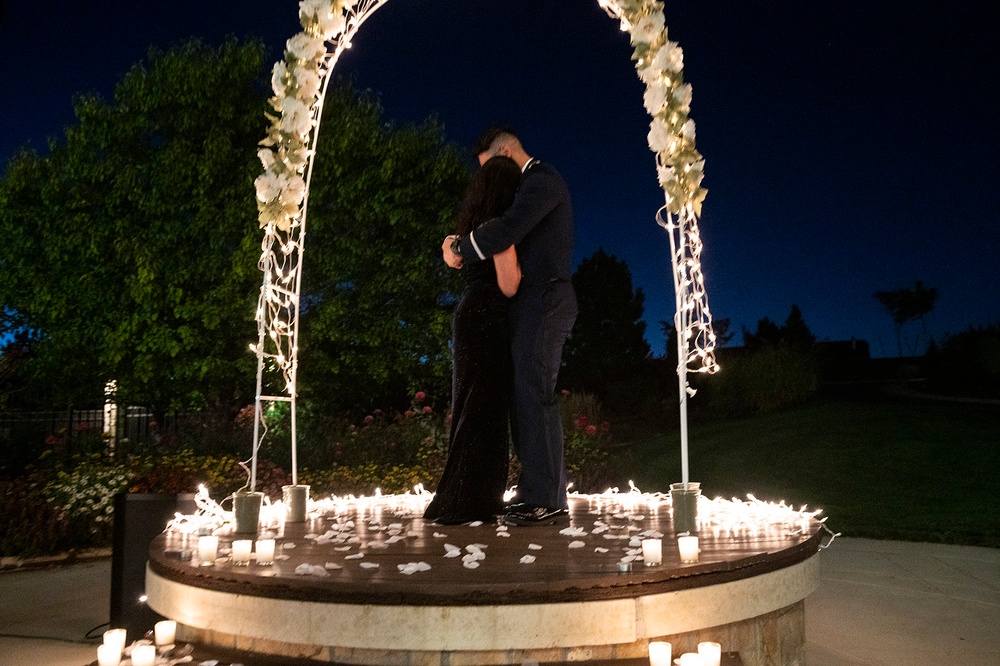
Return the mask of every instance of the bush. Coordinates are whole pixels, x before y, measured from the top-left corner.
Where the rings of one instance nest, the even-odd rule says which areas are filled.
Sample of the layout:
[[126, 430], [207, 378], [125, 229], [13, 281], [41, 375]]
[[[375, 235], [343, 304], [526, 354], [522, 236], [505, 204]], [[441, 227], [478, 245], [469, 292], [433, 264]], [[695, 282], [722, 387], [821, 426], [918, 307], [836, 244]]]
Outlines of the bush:
[[612, 468], [609, 463], [610, 453], [611, 429], [610, 422], [603, 418], [601, 406], [596, 397], [587, 393], [574, 393], [563, 391], [560, 401], [560, 408], [564, 431], [565, 459], [568, 478], [573, 484], [573, 489], [582, 492], [602, 491], [614, 483]]
[[815, 393], [819, 384], [814, 358], [809, 352], [783, 345], [774, 345], [759, 348], [742, 356], [732, 358], [718, 374], [704, 378], [692, 378], [699, 390], [703, 390], [710, 410], [716, 415], [727, 416], [746, 416], [751, 414], [767, 412], [802, 402]]

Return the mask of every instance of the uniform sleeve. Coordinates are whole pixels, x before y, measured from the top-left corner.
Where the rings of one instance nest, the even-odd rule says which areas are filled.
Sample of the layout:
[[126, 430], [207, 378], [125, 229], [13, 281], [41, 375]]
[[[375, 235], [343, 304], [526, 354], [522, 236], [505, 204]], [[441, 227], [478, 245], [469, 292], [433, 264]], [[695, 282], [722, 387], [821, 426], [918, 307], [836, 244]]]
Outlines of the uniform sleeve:
[[473, 263], [493, 256], [520, 242], [543, 218], [557, 206], [562, 196], [562, 189], [557, 177], [546, 173], [533, 173], [524, 179], [511, 206], [502, 216], [487, 221], [460, 241], [460, 252], [464, 262]]

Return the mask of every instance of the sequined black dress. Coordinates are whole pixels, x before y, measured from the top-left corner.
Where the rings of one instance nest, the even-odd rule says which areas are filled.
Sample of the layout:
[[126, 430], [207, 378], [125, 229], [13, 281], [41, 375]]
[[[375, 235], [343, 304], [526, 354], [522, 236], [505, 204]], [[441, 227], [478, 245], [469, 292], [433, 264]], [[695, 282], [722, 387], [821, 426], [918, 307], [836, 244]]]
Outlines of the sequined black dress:
[[465, 287], [453, 316], [453, 409], [448, 460], [434, 498], [423, 517], [445, 523], [459, 523], [477, 520], [490, 520], [503, 510], [502, 496], [506, 485], [509, 459], [508, 448], [509, 412], [513, 388], [513, 376], [508, 327], [508, 300], [498, 288], [494, 264], [492, 260], [475, 263], [462, 269]]

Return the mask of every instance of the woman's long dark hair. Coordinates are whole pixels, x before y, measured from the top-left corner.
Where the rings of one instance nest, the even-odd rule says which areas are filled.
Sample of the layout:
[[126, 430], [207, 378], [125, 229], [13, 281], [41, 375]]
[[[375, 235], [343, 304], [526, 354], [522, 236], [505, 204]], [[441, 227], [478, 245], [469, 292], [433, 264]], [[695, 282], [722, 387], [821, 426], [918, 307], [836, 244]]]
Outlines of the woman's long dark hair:
[[486, 221], [499, 216], [507, 210], [512, 203], [521, 178], [521, 170], [513, 159], [498, 154], [486, 161], [479, 171], [475, 173], [468, 187], [456, 220], [456, 232], [462, 235], [466, 235]]

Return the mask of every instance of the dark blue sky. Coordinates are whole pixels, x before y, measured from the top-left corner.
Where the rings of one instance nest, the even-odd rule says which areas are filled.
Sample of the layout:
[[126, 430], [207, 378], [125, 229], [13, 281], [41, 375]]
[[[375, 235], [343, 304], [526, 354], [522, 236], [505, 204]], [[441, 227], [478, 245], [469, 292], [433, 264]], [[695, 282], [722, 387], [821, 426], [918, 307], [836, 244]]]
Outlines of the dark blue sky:
[[[937, 307], [928, 319], [933, 336], [1000, 321], [997, 257], [1000, 253], [997, 89], [1000, 84], [1000, 11], [995, 2], [811, 2], [800, 0], [681, 0], [665, 5], [669, 33], [685, 50], [686, 79], [695, 87], [692, 115], [698, 125], [698, 147], [707, 159], [705, 186], [709, 189], [702, 220], [706, 280], [712, 313], [752, 329], [763, 316], [782, 322], [795, 302], [819, 340], [867, 339], [875, 356], [896, 354], [891, 321], [873, 297], [873, 291], [912, 285], [916, 279], [941, 291]], [[378, 93], [390, 119], [416, 121], [436, 112], [451, 139], [465, 145], [486, 125], [499, 120], [517, 126], [530, 153], [557, 166], [570, 184], [577, 217], [577, 262], [601, 247], [627, 261], [646, 298], [647, 335], [657, 356], [664, 351], [658, 322], [673, 315], [666, 236], [652, 218], [663, 201], [645, 138], [648, 123], [626, 36], [593, 0], [391, 0], [367, 22], [337, 70]], [[0, 108], [0, 160], [26, 145], [42, 150], [72, 120], [71, 97], [92, 90], [109, 97], [115, 82], [152, 44], [165, 47], [195, 35], [217, 44], [225, 35], [262, 36], [278, 59], [283, 41], [299, 30], [294, 0], [174, 0], [162, 2], [80, 0], [38, 4], [32, 0], [7, 0], [0, 29], [0, 70], [7, 98]]]

